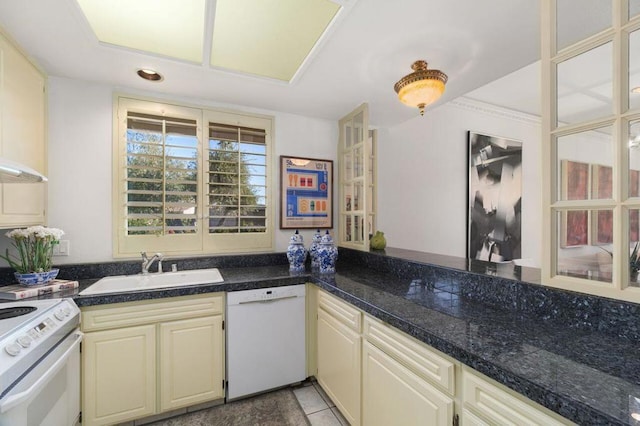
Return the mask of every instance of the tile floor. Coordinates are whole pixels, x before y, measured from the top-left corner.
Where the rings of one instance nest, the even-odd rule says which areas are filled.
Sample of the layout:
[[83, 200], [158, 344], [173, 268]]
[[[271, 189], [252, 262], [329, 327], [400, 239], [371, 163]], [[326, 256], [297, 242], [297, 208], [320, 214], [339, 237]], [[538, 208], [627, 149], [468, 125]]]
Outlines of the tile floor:
[[293, 391], [311, 426], [349, 426], [348, 422], [342, 415], [317, 382], [314, 380], [305, 382], [299, 387], [294, 389]]

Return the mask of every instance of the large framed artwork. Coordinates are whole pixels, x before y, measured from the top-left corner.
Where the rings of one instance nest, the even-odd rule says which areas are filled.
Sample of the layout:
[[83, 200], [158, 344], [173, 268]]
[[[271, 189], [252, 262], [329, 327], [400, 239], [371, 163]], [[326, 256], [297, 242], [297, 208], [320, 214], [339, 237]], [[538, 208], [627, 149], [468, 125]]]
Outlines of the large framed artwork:
[[333, 228], [332, 182], [333, 176], [333, 161], [307, 158], [280, 156], [280, 203], [280, 225], [280, 229]]
[[[560, 198], [563, 200], [585, 200], [589, 199], [590, 185], [590, 164], [566, 160], [561, 160], [561, 187]], [[589, 212], [586, 210], [570, 210], [561, 213], [560, 232], [560, 244], [561, 248], [566, 248], [582, 246], [589, 244]]]
[[467, 258], [497, 262], [521, 258], [522, 149], [522, 142], [499, 137], [468, 132], [468, 189]]

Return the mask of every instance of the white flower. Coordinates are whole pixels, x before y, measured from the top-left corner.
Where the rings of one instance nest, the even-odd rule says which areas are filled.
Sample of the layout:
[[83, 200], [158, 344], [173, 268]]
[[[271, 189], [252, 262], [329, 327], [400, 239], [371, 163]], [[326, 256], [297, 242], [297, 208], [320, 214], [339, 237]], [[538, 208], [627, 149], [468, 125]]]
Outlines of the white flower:
[[54, 241], [58, 241], [64, 234], [62, 230], [55, 228], [47, 228], [39, 225], [37, 226], [33, 226], [26, 229], [26, 233], [30, 236], [33, 236], [38, 239], [49, 239]]
[[5, 255], [0, 254], [0, 257], [8, 262], [10, 266], [20, 273], [24, 273], [50, 270], [52, 266], [52, 261], [53, 247], [58, 244], [60, 239], [64, 233], [62, 230], [55, 228], [49, 228], [42, 226], [34, 226], [24, 229], [16, 229], [8, 232], [4, 235], [13, 240], [13, 244], [17, 252], [17, 256], [9, 254], [8, 249]]
[[10, 231], [5, 234], [8, 238], [10, 238], [14, 240], [20, 239], [24, 239], [29, 238], [30, 234], [27, 229], [15, 229], [11, 231]]

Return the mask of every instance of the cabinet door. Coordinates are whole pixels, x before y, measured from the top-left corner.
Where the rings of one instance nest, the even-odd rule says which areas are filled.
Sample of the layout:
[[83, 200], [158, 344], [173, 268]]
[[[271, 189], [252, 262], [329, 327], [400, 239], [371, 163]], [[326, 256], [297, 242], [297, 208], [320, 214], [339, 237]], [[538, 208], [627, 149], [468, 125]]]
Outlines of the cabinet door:
[[318, 381], [327, 394], [352, 426], [360, 425], [360, 396], [361, 358], [361, 339], [360, 335], [335, 319], [323, 310], [319, 308], [317, 330], [318, 348], [317, 357]]
[[454, 404], [453, 400], [386, 354], [365, 340], [363, 346], [363, 415], [362, 419], [364, 424], [368, 426], [399, 424], [404, 425], [424, 425], [443, 426], [452, 424]]
[[[573, 423], [561, 418], [556, 414], [537, 404], [521, 396], [516, 396], [515, 392], [509, 391], [501, 385], [482, 375], [469, 369], [465, 368], [462, 375], [463, 397], [465, 409], [470, 410], [472, 415], [476, 413], [480, 416], [474, 416], [477, 420], [470, 424], [481, 424], [479, 418], [486, 418], [488, 424], [497, 424], [507, 426], [517, 426], [521, 425], [536, 426], [559, 426]], [[467, 414], [462, 418], [470, 416]]]
[[[46, 175], [46, 151], [45, 142], [46, 110], [45, 80], [42, 74], [12, 45], [0, 33], [0, 121], [0, 156], [24, 164]], [[14, 227], [44, 223], [45, 195], [46, 184], [0, 184], [0, 227]]]
[[156, 385], [156, 354], [155, 325], [147, 325], [120, 329], [88, 333], [84, 337], [82, 364], [83, 425], [101, 425], [112, 424], [146, 416], [155, 413]]
[[165, 411], [191, 405], [224, 397], [222, 384], [224, 367], [224, 342], [222, 328], [222, 315], [176, 321], [160, 324], [160, 410]]

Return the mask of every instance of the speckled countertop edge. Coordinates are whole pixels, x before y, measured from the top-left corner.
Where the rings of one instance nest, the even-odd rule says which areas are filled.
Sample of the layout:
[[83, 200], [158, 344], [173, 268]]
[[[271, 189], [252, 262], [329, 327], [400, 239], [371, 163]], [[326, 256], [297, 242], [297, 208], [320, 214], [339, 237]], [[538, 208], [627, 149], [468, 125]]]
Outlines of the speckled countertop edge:
[[[487, 338], [485, 342], [479, 335], [476, 342], [460, 342], [459, 337], [478, 324], [473, 320], [455, 319], [440, 311], [413, 304], [405, 300], [345, 277], [339, 272], [333, 276], [314, 276], [313, 281], [317, 286], [337, 296], [364, 311], [427, 344], [572, 421], [582, 425], [621, 425], [632, 424], [625, 414], [621, 413], [618, 407], [607, 407], [608, 400], [605, 395], [614, 391], [613, 386], [620, 381], [626, 387], [639, 387], [604, 373], [594, 374], [601, 387], [603, 401], [582, 400], [564, 392], [561, 386], [549, 383], [543, 371], [547, 366], [541, 364], [539, 356], [548, 361], [549, 355], [537, 349], [538, 342], [527, 343], [526, 337], [519, 338], [515, 329], [509, 337], [522, 340], [513, 345]], [[585, 387], [592, 383], [591, 377], [583, 377], [576, 374], [575, 379], [567, 377], [577, 370], [597, 373], [597, 369], [573, 362], [566, 371], [556, 373], [562, 374], [571, 382], [571, 391]], [[399, 303], [402, 307], [402, 313], [388, 308]], [[528, 349], [522, 350], [517, 347], [522, 346]]]
[[[383, 273], [367, 267], [362, 280], [343, 275], [341, 271], [349, 268], [339, 268], [338, 273], [332, 276], [305, 273], [301, 274], [290, 274], [286, 265], [252, 267], [248, 264], [230, 264], [228, 268], [220, 267], [226, 282], [221, 284], [189, 286], [157, 290], [88, 296], [78, 296], [80, 292], [98, 279], [80, 279], [80, 288], [44, 296], [42, 298], [72, 297], [79, 306], [85, 306], [225, 291], [235, 291], [311, 282], [372, 315], [409, 334], [546, 407], [579, 424], [611, 424], [615, 425], [636, 424], [616, 408], [607, 407], [607, 397], [603, 401], [575, 398], [560, 386], [531, 375], [531, 369], [536, 369], [540, 359], [536, 358], [542, 352], [533, 350], [512, 354], [523, 358], [512, 360], [508, 358], [496, 358], [495, 354], [511, 356], [508, 351], [491, 350], [491, 345], [495, 345], [496, 341], [478, 342], [478, 348], [466, 348], [456, 342], [455, 335], [445, 336], [436, 332], [437, 324], [433, 324], [433, 328], [425, 327], [422, 317], [443, 314], [437, 309], [430, 309], [407, 300], [403, 300], [403, 312], [395, 312], [386, 305], [389, 297], [397, 302], [398, 296], [368, 285], [368, 281], [382, 278], [391, 287], [406, 280], [388, 273]], [[599, 388], [586, 390], [588, 395], [601, 391], [604, 397], [613, 391], [615, 397], [621, 392], [616, 386], [638, 388], [638, 381], [621, 380], [592, 366], [574, 362], [569, 358], [569, 366], [561, 365], [567, 358], [559, 356], [554, 368], [562, 367], [564, 375], [576, 375], [577, 384], [571, 387], [571, 392], [580, 387], [582, 379], [586, 388], [592, 385], [591, 375], [596, 377]], [[378, 301], [340, 288], [339, 283], [351, 281], [360, 287], [360, 291], [377, 293]], [[435, 270], [435, 276], [446, 275], [449, 269], [455, 274], [466, 273], [455, 268], [459, 265], [447, 265], [441, 269]], [[638, 367], [638, 356], [634, 350], [629, 368]], [[485, 310], [482, 303], [474, 301], [478, 308]], [[211, 265], [206, 263], [197, 265], [204, 268]], [[490, 287], [495, 283], [487, 276]], [[381, 256], [382, 261], [387, 262], [391, 260]], [[476, 274], [474, 280], [484, 280]], [[618, 339], [614, 336], [614, 344], [619, 344]], [[567, 336], [574, 332], [569, 327]], [[437, 319], [452, 320], [446, 316]], [[507, 279], [517, 279], [506, 274]], [[628, 350], [629, 344], [622, 344]], [[618, 405], [625, 403], [617, 400]], [[517, 338], [517, 333], [510, 336]], [[487, 349], [492, 356], [487, 356]], [[470, 269], [467, 274], [472, 275]]]

